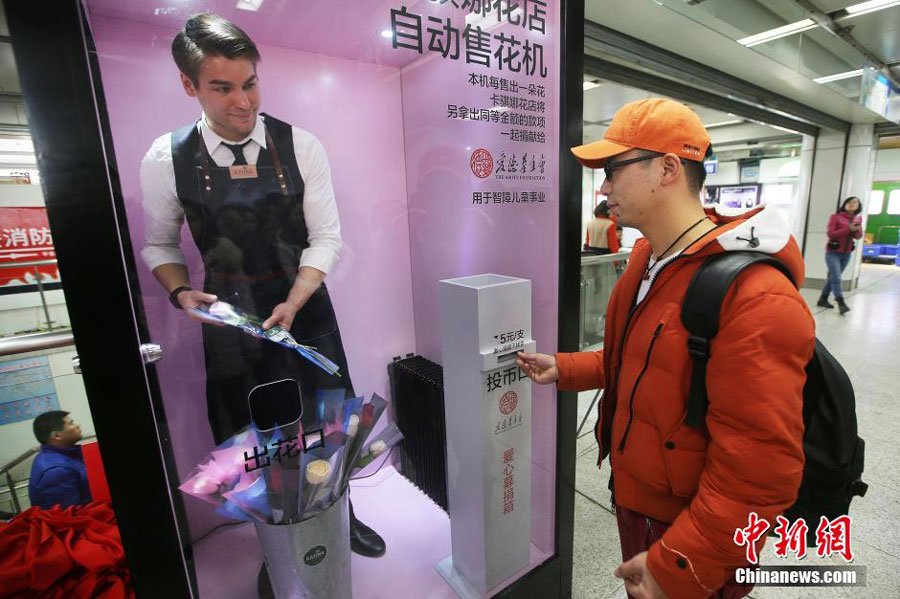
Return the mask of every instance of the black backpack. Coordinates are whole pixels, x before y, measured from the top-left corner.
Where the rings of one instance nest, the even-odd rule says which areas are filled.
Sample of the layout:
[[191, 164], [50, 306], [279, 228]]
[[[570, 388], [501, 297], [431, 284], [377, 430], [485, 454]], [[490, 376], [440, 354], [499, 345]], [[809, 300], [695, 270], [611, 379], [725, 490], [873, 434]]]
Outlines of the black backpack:
[[[807, 379], [803, 389], [803, 406], [805, 467], [796, 503], [784, 513], [792, 523], [799, 518], [805, 519], [812, 537], [822, 515], [831, 519], [847, 514], [852, 497], [865, 495], [868, 485], [861, 480], [864, 464], [864, 441], [858, 436], [854, 393], [850, 379], [839, 363], [817, 339], [813, 356], [806, 368]], [[718, 332], [721, 304], [730, 286], [738, 274], [751, 265], [762, 263], [775, 267], [793, 283], [793, 276], [785, 264], [772, 256], [756, 252], [725, 252], [708, 258], [695, 274], [687, 290], [682, 307], [681, 319], [689, 334], [688, 348], [693, 360], [693, 365], [685, 424], [694, 427], [704, 426], [708, 403], [706, 388], [706, 373], [710, 342]]]

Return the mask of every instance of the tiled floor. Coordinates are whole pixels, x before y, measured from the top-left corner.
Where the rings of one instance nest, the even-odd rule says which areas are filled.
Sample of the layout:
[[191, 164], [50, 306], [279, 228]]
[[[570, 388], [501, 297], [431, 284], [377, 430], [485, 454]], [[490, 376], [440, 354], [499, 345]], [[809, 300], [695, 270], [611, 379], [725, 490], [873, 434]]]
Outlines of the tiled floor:
[[[816, 319], [818, 337], [842, 364], [853, 382], [856, 395], [859, 433], [866, 441], [866, 467], [863, 479], [870, 485], [866, 498], [855, 498], [851, 509], [853, 524], [851, 541], [856, 558], [854, 564], [866, 567], [866, 587], [822, 588], [757, 587], [751, 596], [760, 599], [898, 597], [900, 593], [900, 403], [900, 288], [900, 267], [864, 264], [857, 291], [847, 294], [846, 300], [853, 310], [843, 317], [831, 310], [814, 307], [819, 292], [812, 290], [802, 291]], [[609, 509], [608, 463], [598, 472], [596, 468], [596, 447], [591, 432], [596, 416], [592, 409], [578, 443], [576, 486], [573, 597], [577, 599], [624, 599], [624, 586], [611, 573], [621, 561], [614, 515]], [[762, 562], [809, 565], [839, 563], [834, 560], [806, 559], [800, 562], [775, 558], [770, 541], [764, 550]], [[584, 415], [594, 396], [594, 391], [579, 396], [579, 414]]]

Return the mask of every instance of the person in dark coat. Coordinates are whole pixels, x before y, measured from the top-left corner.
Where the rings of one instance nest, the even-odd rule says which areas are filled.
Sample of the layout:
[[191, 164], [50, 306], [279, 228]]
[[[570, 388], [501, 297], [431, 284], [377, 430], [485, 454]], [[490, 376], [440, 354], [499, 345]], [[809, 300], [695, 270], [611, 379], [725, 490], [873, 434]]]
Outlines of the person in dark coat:
[[855, 248], [855, 241], [862, 236], [861, 212], [862, 208], [861, 203], [858, 197], [851, 196], [845, 199], [838, 211], [829, 217], [827, 228], [828, 241], [826, 247], [825, 259], [828, 271], [828, 275], [817, 304], [818, 307], [835, 308], [828, 300], [829, 294], [833, 293], [841, 315], [851, 310], [844, 301], [841, 285], [841, 276], [848, 264]]

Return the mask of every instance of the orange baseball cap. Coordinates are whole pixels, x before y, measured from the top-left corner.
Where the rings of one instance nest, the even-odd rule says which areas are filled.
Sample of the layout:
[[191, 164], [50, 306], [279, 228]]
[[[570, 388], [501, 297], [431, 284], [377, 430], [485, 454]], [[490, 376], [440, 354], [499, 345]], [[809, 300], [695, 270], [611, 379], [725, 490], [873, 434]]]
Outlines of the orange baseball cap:
[[602, 140], [572, 148], [572, 152], [583, 165], [592, 168], [600, 168], [611, 157], [636, 148], [662, 153], [672, 153], [687, 160], [703, 161], [710, 142], [710, 137], [697, 114], [685, 105], [673, 100], [658, 98], [650, 98], [628, 103], [617, 111]]

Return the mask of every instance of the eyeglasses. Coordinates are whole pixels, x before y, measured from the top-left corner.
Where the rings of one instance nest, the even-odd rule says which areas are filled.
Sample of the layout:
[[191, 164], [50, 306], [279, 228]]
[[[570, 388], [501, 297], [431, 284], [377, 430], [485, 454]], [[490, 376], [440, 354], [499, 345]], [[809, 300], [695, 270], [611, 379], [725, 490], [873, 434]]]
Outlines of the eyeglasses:
[[607, 161], [603, 167], [605, 175], [607, 181], [611, 181], [613, 176], [614, 171], [630, 164], [650, 160], [664, 155], [665, 154], [655, 153], [630, 159], [615, 162]]

